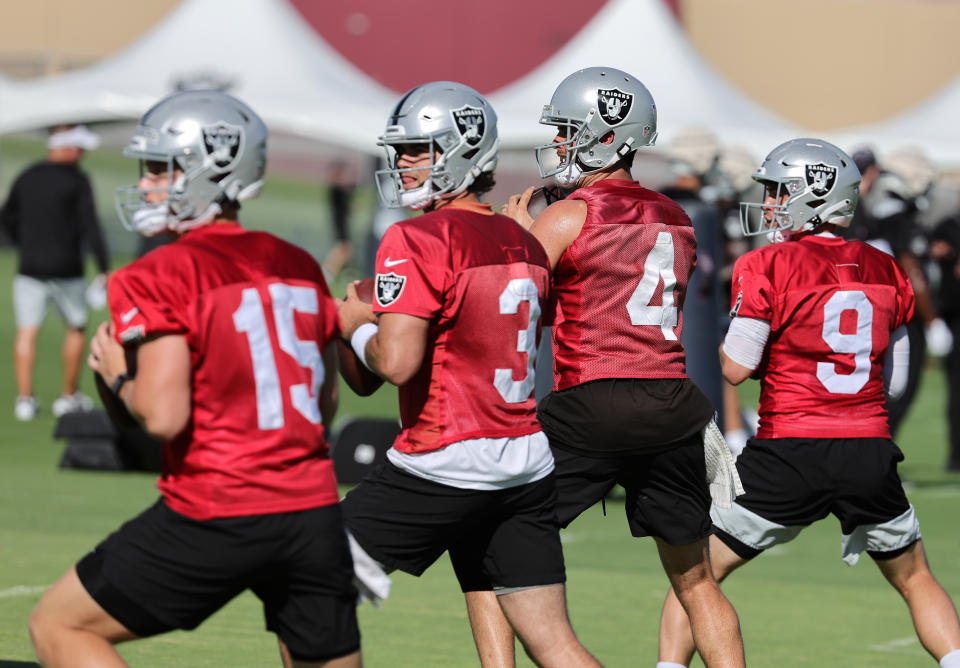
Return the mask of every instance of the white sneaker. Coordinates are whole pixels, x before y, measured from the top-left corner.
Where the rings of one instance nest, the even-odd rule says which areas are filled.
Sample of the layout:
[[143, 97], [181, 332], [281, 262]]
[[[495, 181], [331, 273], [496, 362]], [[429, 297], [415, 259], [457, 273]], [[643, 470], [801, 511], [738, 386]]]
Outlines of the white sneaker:
[[39, 413], [40, 405], [37, 399], [32, 396], [18, 396], [16, 400], [14, 413], [17, 420], [22, 421], [29, 421], [34, 419]]
[[52, 414], [58, 418], [68, 413], [81, 412], [89, 411], [93, 409], [93, 400], [87, 396], [78, 391], [70, 395], [62, 394], [52, 403]]

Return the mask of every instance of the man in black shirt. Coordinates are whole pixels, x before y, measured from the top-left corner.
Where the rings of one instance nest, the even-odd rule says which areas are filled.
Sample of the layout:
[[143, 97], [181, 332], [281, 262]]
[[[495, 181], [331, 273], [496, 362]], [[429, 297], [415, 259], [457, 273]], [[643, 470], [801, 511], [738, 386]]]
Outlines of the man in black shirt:
[[85, 348], [85, 328], [88, 316], [85, 294], [82, 247], [84, 242], [95, 255], [101, 274], [96, 281], [104, 286], [107, 269], [107, 253], [96, 214], [90, 184], [85, 174], [79, 170], [78, 163], [85, 150], [96, 148], [99, 142], [98, 137], [82, 126], [60, 126], [53, 129], [49, 138], [47, 160], [30, 167], [18, 176], [0, 213], [0, 224], [19, 252], [19, 267], [14, 282], [14, 305], [17, 329], [14, 347], [15, 371], [18, 393], [14, 415], [21, 420], [32, 420], [39, 411], [39, 403], [33, 395], [32, 379], [36, 350], [36, 339], [50, 301], [54, 302], [68, 326], [62, 350], [63, 374], [62, 394], [53, 403], [52, 411], [56, 417], [69, 412], [91, 409], [92, 400], [78, 391], [78, 378]]

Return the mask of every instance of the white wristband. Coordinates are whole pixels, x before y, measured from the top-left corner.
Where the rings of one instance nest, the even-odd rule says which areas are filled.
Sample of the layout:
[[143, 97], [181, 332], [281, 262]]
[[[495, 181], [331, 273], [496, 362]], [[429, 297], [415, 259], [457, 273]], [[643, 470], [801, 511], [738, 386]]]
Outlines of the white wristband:
[[364, 366], [373, 371], [367, 361], [365, 355], [365, 349], [368, 342], [378, 331], [378, 326], [373, 323], [364, 323], [355, 330], [351, 337], [351, 347], [364, 365]]

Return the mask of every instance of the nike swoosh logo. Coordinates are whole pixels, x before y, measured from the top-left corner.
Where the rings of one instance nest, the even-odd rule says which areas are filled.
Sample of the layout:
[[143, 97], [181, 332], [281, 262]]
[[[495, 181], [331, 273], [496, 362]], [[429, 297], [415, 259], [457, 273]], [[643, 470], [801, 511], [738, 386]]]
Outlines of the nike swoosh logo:
[[406, 258], [395, 260], [391, 260], [388, 256], [384, 261], [384, 267], [392, 267], [403, 263], [408, 261], [408, 258]]
[[121, 315], [121, 320], [122, 324], [126, 325], [136, 316], [139, 311], [138, 307], [134, 307], [127, 312]]

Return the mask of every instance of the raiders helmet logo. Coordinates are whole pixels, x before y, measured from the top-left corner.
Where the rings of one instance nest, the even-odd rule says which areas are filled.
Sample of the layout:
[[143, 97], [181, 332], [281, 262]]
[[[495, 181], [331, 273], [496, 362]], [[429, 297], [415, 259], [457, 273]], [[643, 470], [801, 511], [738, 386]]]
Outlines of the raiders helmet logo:
[[598, 89], [598, 107], [599, 113], [603, 121], [608, 125], [613, 126], [618, 124], [625, 120], [632, 107], [634, 96], [633, 94], [624, 92], [618, 89]]
[[388, 306], [397, 300], [401, 294], [405, 285], [406, 277], [398, 275], [393, 272], [386, 274], [376, 274], [376, 299], [379, 305], [383, 307]]
[[205, 126], [202, 129], [204, 147], [207, 153], [211, 158], [216, 168], [226, 171], [232, 166], [240, 152], [243, 140], [243, 131], [241, 127], [225, 123], [221, 121], [213, 125]]
[[831, 191], [836, 183], [838, 171], [836, 167], [827, 165], [823, 163], [805, 165], [805, 179], [807, 184], [811, 189], [814, 195], [821, 197], [825, 195]]
[[468, 105], [462, 107], [451, 110], [452, 115], [458, 130], [469, 145], [476, 146], [482, 139], [484, 135], [486, 127], [485, 111], [481, 108]]

